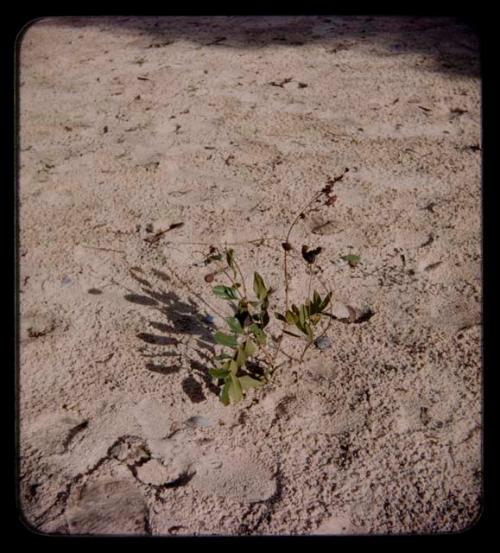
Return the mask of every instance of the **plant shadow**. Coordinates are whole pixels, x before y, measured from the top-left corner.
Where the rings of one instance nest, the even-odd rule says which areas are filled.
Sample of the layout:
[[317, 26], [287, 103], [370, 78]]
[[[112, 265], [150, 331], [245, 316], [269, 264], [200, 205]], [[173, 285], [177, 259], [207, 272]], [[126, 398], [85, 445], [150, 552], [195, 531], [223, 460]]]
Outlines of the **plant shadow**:
[[[140, 293], [129, 293], [124, 296], [125, 300], [131, 303], [151, 308], [156, 316], [149, 320], [149, 324], [155, 332], [140, 332], [135, 336], [145, 343], [154, 346], [176, 347], [187, 342], [182, 338], [189, 337], [195, 337], [196, 346], [192, 348], [192, 353], [189, 357], [189, 363], [191, 372], [181, 383], [182, 388], [193, 404], [206, 400], [205, 391], [217, 394], [218, 390], [207, 370], [208, 364], [215, 353], [213, 335], [215, 329], [201, 312], [197, 303], [190, 298], [183, 300], [178, 294], [171, 290], [160, 290], [144, 277], [142, 270], [136, 268], [129, 273], [141, 286]], [[170, 350], [162, 352], [154, 351], [145, 351], [141, 347], [141, 353], [143, 357], [156, 360], [146, 362], [145, 368], [149, 371], [167, 376], [180, 372], [182, 368], [180, 361], [182, 354], [177, 351]], [[169, 276], [161, 271], [153, 270], [154, 275], [167, 283], [171, 280]], [[157, 358], [175, 358], [176, 362], [171, 365], [156, 361]], [[142, 273], [140, 277], [136, 272]]]

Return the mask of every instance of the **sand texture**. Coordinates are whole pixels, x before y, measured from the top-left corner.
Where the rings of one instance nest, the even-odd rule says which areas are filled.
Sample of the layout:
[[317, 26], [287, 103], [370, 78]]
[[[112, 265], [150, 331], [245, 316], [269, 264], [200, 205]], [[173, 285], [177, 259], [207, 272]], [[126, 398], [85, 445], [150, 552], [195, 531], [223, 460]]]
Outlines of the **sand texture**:
[[[44, 18], [29, 27], [21, 39], [19, 65], [19, 371], [20, 511], [32, 529], [49, 534], [258, 535], [428, 533], [461, 531], [475, 522], [481, 510], [481, 199], [480, 90], [477, 37], [461, 22], [440, 17], [301, 17], [149, 17]], [[334, 186], [336, 205], [316, 204], [293, 229], [289, 262], [291, 301], [303, 302], [310, 280], [300, 247], [320, 247], [311, 286], [334, 293], [326, 346], [310, 348], [303, 363], [284, 362], [268, 386], [249, 392], [241, 403], [224, 407], [207, 372], [215, 328], [223, 328], [229, 305], [212, 295], [204, 261], [211, 246], [232, 245], [244, 275], [258, 271], [273, 289], [271, 311], [282, 306], [284, 297], [282, 242], [292, 220], [318, 190], [347, 170]], [[289, 335], [282, 342], [291, 356], [303, 348]], [[273, 317], [269, 333], [278, 336], [281, 326]], [[360, 255], [354, 268], [342, 256]]]

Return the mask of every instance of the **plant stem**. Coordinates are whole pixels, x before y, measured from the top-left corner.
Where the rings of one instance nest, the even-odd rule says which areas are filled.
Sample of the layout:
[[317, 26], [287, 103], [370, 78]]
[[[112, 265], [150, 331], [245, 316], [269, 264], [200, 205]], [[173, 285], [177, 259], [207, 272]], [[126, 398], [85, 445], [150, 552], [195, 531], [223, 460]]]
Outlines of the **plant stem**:
[[[315, 202], [325, 193], [323, 189], [314, 195], [314, 196], [298, 214], [294, 219], [291, 224], [289, 228], [286, 236], [285, 243], [289, 244], [289, 240], [292, 231], [301, 216], [309, 209], [311, 205]], [[288, 311], [288, 276], [287, 257], [288, 251], [284, 248], [284, 267], [285, 289], [285, 306]], [[333, 179], [333, 184], [341, 180], [349, 169], [345, 169], [343, 173]]]
[[270, 353], [264, 345], [258, 344], [259, 349], [261, 349], [264, 354], [264, 355], [269, 366], [270, 367], [272, 368], [273, 362], [274, 361]]
[[[249, 244], [260, 244], [267, 241], [282, 241], [282, 238], [276, 237], [266, 237], [262, 238], [258, 238], [235, 242], [225, 243], [225, 246], [233, 246]], [[165, 242], [165, 244], [184, 245], [191, 245], [210, 246], [214, 243], [202, 242], [188, 242], [181, 241], [177, 242]]]
[[[285, 239], [285, 243], [288, 244], [292, 231], [299, 219], [309, 208], [323, 193], [323, 191], [320, 191], [314, 195], [314, 196], [306, 205], [297, 215], [292, 222], [289, 228]], [[288, 311], [288, 284], [289, 280], [288, 271], [287, 261], [288, 257], [288, 253], [287, 249], [284, 249], [284, 269], [285, 291], [285, 307]]]
[[299, 367], [302, 363], [303, 359], [306, 352], [309, 348], [314, 342], [315, 341], [309, 341], [306, 345], [302, 352], [300, 357], [299, 360]]
[[271, 369], [274, 367], [274, 364], [280, 352], [283, 338], [283, 334], [282, 333], [278, 340], [278, 346], [272, 358]]
[[237, 262], [233, 259], [234, 264], [240, 276], [242, 283], [243, 290], [245, 298], [247, 297], [247, 291], [244, 277], [243, 276], [242, 272]]
[[314, 263], [310, 265], [308, 263], [308, 274], [309, 272], [308, 287], [307, 297], [309, 300], [310, 294], [311, 286], [313, 274], [313, 269], [316, 262], [315, 260]]
[[287, 259], [287, 254], [288, 254], [287, 250], [284, 250], [284, 270], [285, 290], [285, 309], [288, 310], [288, 278]]

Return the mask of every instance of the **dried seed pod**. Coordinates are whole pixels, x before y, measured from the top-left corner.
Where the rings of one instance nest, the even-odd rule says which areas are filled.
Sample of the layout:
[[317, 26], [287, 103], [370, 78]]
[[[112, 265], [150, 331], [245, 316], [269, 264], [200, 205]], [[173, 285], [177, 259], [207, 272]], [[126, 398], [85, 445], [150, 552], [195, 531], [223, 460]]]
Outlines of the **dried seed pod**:
[[302, 247], [302, 255], [305, 260], [310, 264], [314, 263], [317, 255], [322, 251], [322, 247], [318, 247], [313, 250], [308, 251], [308, 246], [304, 245]]
[[328, 206], [334, 206], [336, 202], [337, 198], [336, 194], [331, 196], [329, 196], [325, 202], [325, 205]]

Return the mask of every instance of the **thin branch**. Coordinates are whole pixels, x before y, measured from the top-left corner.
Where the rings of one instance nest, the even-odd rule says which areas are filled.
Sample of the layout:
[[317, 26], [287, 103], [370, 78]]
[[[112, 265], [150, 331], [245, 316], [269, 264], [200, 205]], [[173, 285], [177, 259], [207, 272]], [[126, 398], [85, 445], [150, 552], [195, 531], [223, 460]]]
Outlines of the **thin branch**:
[[236, 267], [241, 279], [242, 283], [243, 290], [245, 298], [249, 297], [248, 296], [246, 287], [245, 280], [243, 276], [242, 272], [238, 264], [234, 258], [233, 261]]
[[[314, 195], [314, 196], [298, 214], [292, 222], [288, 230], [285, 241], [285, 244], [288, 244], [292, 231], [299, 219], [311, 206], [314, 203], [326, 192], [325, 188], [324, 188]], [[288, 251], [284, 247], [284, 267], [285, 289], [285, 301], [286, 309], [288, 309], [288, 276], [287, 257]], [[337, 182], [343, 179], [344, 175], [349, 171], [347, 167], [343, 172], [343, 173], [336, 177], [334, 177], [330, 184], [330, 190], [333, 185]]]
[[308, 274], [309, 272], [308, 287], [307, 298], [311, 297], [310, 296], [311, 286], [313, 275], [313, 269], [316, 261], [313, 261], [315, 262], [311, 265], [308, 264]]
[[288, 275], [287, 261], [288, 257], [287, 254], [289, 253], [288, 252], [285, 248], [284, 253], [284, 270], [285, 290], [285, 309], [288, 310], [288, 280], [289, 282]]
[[304, 356], [306, 352], [309, 348], [314, 342], [313, 341], [309, 341], [306, 345], [302, 352], [300, 357], [299, 360], [299, 368], [302, 363]]
[[[323, 190], [320, 191], [314, 195], [314, 196], [298, 214], [292, 222], [288, 230], [284, 243], [287, 244], [289, 243], [289, 239], [293, 229], [301, 216], [308, 210], [311, 205], [317, 201], [319, 197], [324, 194]], [[284, 269], [285, 291], [285, 307], [288, 311], [288, 296], [289, 280], [287, 260], [288, 255], [288, 250], [284, 247]]]
[[[265, 237], [261, 238], [258, 238], [241, 241], [233, 242], [225, 242], [224, 244], [227, 246], [232, 246], [250, 244], [254, 244], [261, 245], [265, 242], [270, 241], [282, 241], [282, 238], [276, 237]], [[198, 242], [178, 241], [174, 242], [170, 241], [165, 243], [165, 245], [171, 244], [178, 245], [190, 245], [197, 246], [195, 245], [208, 246], [212, 246], [215, 242]]]

